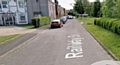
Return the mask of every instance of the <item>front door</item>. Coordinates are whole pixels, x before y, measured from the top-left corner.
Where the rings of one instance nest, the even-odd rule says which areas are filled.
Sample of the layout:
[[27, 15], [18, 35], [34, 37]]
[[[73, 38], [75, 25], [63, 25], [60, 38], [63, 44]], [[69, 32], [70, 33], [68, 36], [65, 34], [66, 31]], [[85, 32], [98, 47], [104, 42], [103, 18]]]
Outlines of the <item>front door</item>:
[[5, 14], [4, 16], [3, 14], [2, 21], [3, 21], [3, 25], [15, 25], [15, 14]]

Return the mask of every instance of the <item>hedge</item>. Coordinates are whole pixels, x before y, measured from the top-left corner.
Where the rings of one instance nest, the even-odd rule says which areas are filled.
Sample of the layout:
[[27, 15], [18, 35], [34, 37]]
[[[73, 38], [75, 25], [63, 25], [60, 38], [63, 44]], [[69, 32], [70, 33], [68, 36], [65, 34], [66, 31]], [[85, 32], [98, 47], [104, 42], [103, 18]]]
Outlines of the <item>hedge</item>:
[[51, 20], [52, 19], [48, 16], [41, 16], [43, 17], [38, 16], [37, 17], [33, 17], [31, 20], [33, 26], [34, 25], [35, 28], [45, 25], [49, 24]]
[[111, 31], [115, 33], [120, 34], [120, 19], [114, 18], [98, 18], [94, 20], [94, 24], [102, 27]]

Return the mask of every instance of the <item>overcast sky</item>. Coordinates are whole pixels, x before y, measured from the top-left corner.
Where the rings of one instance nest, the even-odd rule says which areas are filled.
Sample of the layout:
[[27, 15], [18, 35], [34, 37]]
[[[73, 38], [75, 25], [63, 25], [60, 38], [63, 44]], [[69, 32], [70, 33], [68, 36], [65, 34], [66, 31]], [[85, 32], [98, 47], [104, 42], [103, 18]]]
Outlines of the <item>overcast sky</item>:
[[[73, 8], [71, 4], [70, 6], [71, 3], [75, 3], [74, 0], [57, 0], [59, 1], [59, 5], [60, 5], [68, 10]], [[90, 2], [94, 2], [96, 0], [89, 0]], [[99, 0], [102, 1], [104, 0]], [[54, 1], [55, 0], [53, 0], [53, 1]]]

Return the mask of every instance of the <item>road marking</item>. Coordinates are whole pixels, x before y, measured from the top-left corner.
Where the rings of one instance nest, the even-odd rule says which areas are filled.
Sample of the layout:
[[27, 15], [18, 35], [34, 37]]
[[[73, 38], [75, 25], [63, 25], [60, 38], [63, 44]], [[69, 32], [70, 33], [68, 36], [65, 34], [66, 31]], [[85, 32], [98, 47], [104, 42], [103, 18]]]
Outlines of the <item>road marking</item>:
[[20, 49], [27, 44], [32, 40], [39, 36], [40, 35], [48, 31], [48, 30], [49, 29], [45, 30], [42, 32], [34, 36], [20, 45], [9, 51], [1, 56], [0, 57], [0, 61], [1, 61], [12, 54], [13, 53]]
[[68, 51], [70, 48], [70, 53], [68, 53], [65, 55], [65, 59], [74, 58], [83, 57], [82, 53], [83, 55], [82, 43], [83, 45], [82, 40], [83, 39], [85, 38], [81, 38], [79, 34], [74, 34], [76, 35], [71, 35], [67, 37], [71, 39], [72, 40], [68, 41], [67, 47]]
[[80, 35], [78, 34], [71, 34], [73, 35], [69, 35], [68, 38], [76, 37], [80, 37]]
[[83, 55], [80, 55], [83, 53], [81, 52], [77, 53], [67, 53], [65, 57], [66, 59], [70, 58], [74, 58], [83, 57]]
[[38, 35], [42, 34], [48, 31], [48, 29], [44, 31], [39, 34]]

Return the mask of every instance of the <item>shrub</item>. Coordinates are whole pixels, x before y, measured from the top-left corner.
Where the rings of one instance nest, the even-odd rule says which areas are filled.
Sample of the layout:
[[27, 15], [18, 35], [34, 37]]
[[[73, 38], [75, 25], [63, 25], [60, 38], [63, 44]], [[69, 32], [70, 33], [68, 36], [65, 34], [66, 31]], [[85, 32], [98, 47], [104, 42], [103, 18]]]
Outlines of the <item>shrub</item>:
[[104, 24], [104, 28], [107, 29], [108, 29], [108, 25], [110, 20], [108, 19], [110, 18], [106, 18]]
[[115, 19], [111, 18], [99, 18], [94, 20], [94, 24], [102, 27], [111, 31], [115, 33], [120, 34], [120, 19], [117, 19], [113, 18]]
[[36, 28], [40, 26], [46, 25], [50, 23], [51, 19], [49, 16], [42, 16], [44, 17], [37, 16], [39, 17], [35, 17], [31, 19], [32, 25], [34, 25], [35, 29]]
[[107, 29], [110, 30], [112, 26], [113, 22], [117, 19], [110, 19], [107, 25]]
[[116, 33], [116, 29], [117, 30], [116, 28], [117, 26], [116, 22], [113, 22], [112, 26], [111, 27], [111, 31]]
[[104, 28], [107, 29], [108, 29], [109, 19], [110, 18], [106, 18], [105, 22], [104, 23]]
[[94, 20], [94, 24], [97, 25], [101, 26], [100, 25], [100, 19], [102, 18], [98, 18]]
[[98, 25], [96, 23], [96, 18], [94, 21], [94, 25]]
[[34, 25], [35, 29], [36, 28], [40, 26], [40, 17], [35, 17], [31, 19], [32, 25]]
[[117, 27], [117, 32], [120, 36], [120, 23]]
[[0, 26], [3, 26], [1, 23]]

